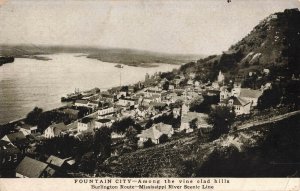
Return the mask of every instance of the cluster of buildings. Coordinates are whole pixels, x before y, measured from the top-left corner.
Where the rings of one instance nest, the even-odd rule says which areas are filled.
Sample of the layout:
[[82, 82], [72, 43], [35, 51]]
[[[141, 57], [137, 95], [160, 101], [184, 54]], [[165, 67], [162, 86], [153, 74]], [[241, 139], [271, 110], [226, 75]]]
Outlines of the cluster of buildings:
[[[137, 135], [138, 141], [138, 145], [142, 147], [146, 141], [150, 141], [154, 144], [160, 144], [165, 138], [170, 138], [177, 132], [184, 132], [188, 133], [192, 132], [196, 129], [201, 129], [208, 132], [213, 128], [207, 121], [209, 114], [190, 111], [191, 104], [196, 100], [203, 100], [207, 97], [218, 97], [217, 105], [232, 107], [237, 115], [249, 114], [258, 104], [258, 99], [262, 94], [264, 90], [270, 88], [271, 84], [266, 84], [261, 90], [255, 90], [247, 88], [242, 88], [240, 84], [236, 83], [232, 86], [226, 85], [224, 74], [220, 71], [216, 81], [205, 83], [195, 80], [196, 74], [191, 72], [189, 75], [179, 74], [170, 80], [165, 79], [161, 79], [159, 73], [152, 76], [147, 75], [144, 83], [140, 83], [120, 89], [116, 91], [96, 92], [85, 97], [84, 96], [74, 101], [71, 107], [64, 108], [60, 111], [69, 117], [72, 121], [69, 125], [62, 122], [49, 125], [38, 138], [33, 136], [37, 133], [37, 127], [23, 124], [19, 127], [19, 131], [5, 135], [0, 141], [0, 165], [5, 166], [12, 166], [17, 165], [16, 172], [16, 177], [52, 177], [61, 172], [61, 166], [71, 166], [75, 163], [73, 159], [61, 159], [55, 156], [45, 162], [38, 161], [25, 155], [28, 146], [38, 140], [50, 139], [64, 135], [74, 136], [80, 140], [87, 133], [93, 133], [98, 129], [105, 127], [109, 128], [116, 122], [129, 117], [145, 128]], [[170, 115], [180, 123], [176, 129], [172, 125], [162, 122], [154, 124], [146, 129], [145, 124], [150, 120]], [[86, 108], [88, 112], [83, 115], [85, 117], [79, 117], [80, 108]], [[115, 132], [114, 132], [111, 137], [125, 137]], [[34, 166], [34, 170], [28, 170]]]

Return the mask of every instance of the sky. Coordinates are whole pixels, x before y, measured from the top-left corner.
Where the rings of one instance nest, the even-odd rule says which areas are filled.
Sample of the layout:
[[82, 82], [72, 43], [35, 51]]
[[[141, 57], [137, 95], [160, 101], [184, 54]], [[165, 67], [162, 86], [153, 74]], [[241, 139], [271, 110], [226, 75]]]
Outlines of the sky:
[[126, 48], [148, 50], [158, 52], [189, 54], [216, 54], [226, 50], [233, 44], [237, 42], [251, 31], [262, 19], [275, 12], [283, 11], [287, 8], [300, 8], [300, 0], [232, 0], [231, 4], [224, 0], [190, 0], [184, 1], [166, 0], [162, 1], [156, 0], [149, 1], [119, 0], [104, 1], [62, 0], [0, 0], [0, 44], [23, 44], [46, 45], [66, 45]]

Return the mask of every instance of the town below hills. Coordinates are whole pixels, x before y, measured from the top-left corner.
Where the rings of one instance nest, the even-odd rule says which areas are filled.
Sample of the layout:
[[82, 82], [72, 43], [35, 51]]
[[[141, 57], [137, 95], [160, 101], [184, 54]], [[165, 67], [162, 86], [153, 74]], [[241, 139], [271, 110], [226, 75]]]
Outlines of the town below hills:
[[67, 106], [51, 111], [43, 112], [42, 108], [34, 108], [25, 119], [0, 127], [1, 146], [7, 150], [0, 150], [2, 159], [0, 165], [2, 177], [178, 177], [300, 177], [299, 159], [300, 115], [299, 107], [300, 99], [299, 53], [300, 39], [300, 10], [290, 9], [283, 12], [273, 14], [263, 20], [244, 38], [221, 55], [214, 55], [196, 61], [190, 62], [171, 72], [157, 73], [151, 76], [146, 74], [144, 82], [113, 88], [103, 93], [97, 88], [84, 92], [75, 92], [71, 97]]

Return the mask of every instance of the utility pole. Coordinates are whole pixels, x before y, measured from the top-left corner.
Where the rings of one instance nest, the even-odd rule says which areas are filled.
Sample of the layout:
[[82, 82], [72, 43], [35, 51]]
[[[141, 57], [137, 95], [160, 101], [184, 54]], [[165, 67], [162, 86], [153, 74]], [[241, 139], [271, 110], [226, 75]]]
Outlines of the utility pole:
[[122, 83], [122, 78], [121, 74], [122, 70], [122, 66], [120, 69], [120, 89], [122, 84], [121, 81]]

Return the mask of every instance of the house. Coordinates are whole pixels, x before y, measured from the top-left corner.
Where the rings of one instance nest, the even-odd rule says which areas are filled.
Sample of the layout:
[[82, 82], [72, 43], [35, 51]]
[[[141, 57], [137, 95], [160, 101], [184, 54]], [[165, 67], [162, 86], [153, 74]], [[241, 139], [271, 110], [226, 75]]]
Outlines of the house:
[[173, 110], [172, 110], [174, 118], [178, 118], [180, 115], [181, 109], [179, 108], [173, 108]]
[[239, 97], [251, 103], [251, 107], [257, 106], [258, 100], [258, 99], [262, 94], [263, 92], [259, 90], [255, 90], [243, 88], [241, 88], [240, 92]]
[[189, 105], [190, 104], [185, 103], [183, 105], [182, 103], [181, 111], [182, 115], [187, 114], [188, 113], [190, 108]]
[[6, 141], [17, 147], [19, 150], [20, 148], [21, 153], [24, 154], [29, 144], [29, 140], [27, 139], [22, 131], [18, 131], [18, 132], [5, 135], [1, 140]]
[[146, 97], [145, 96], [144, 101], [147, 102], [148, 99], [150, 102], [161, 102], [162, 101], [162, 97], [158, 95], [151, 95], [153, 96]]
[[195, 79], [196, 75], [196, 73], [190, 73], [189, 76], [190, 79]]
[[97, 101], [89, 101], [87, 105], [87, 107], [89, 107], [93, 109], [94, 112], [99, 106], [99, 102]]
[[20, 132], [17, 132], [5, 135], [1, 140], [3, 140], [9, 142], [13, 144], [13, 143], [18, 141], [21, 140], [25, 140], [26, 138], [23, 132], [19, 131]]
[[193, 85], [194, 83], [194, 81], [192, 80], [188, 80], [187, 83], [187, 85]]
[[139, 143], [140, 145], [145, 142], [149, 140], [149, 139], [155, 144], [159, 144], [159, 140], [161, 136], [165, 134], [166, 135], [169, 137], [171, 137], [174, 133], [174, 131], [171, 125], [167, 125], [162, 123], [158, 124], [155, 124], [151, 127], [148, 129], [144, 130], [137, 136], [139, 139]]
[[188, 112], [184, 114], [183, 114], [181, 118], [181, 124], [179, 130], [180, 131], [184, 131], [184, 129], [187, 133], [192, 132], [193, 132], [193, 127], [191, 127], [191, 123], [194, 119], [195, 120], [195, 124], [198, 129], [200, 128], [203, 129], [210, 129], [212, 126], [208, 124], [207, 119], [208, 119], [208, 115], [203, 113], [192, 112]]
[[89, 102], [88, 100], [76, 100], [74, 104], [76, 107], [90, 107], [88, 106]]
[[264, 85], [261, 85], [261, 88], [260, 89], [262, 92], [268, 89], [272, 89], [272, 84], [269, 82]]
[[129, 106], [134, 106], [137, 102], [137, 100], [136, 99], [126, 98], [120, 98], [118, 102], [118, 104], [124, 107]]
[[134, 93], [135, 91], [135, 87], [131, 85], [132, 86], [128, 86], [128, 92], [130, 95]]
[[235, 97], [233, 96], [229, 98], [228, 99], [223, 101], [219, 103], [219, 105], [224, 106], [232, 107], [234, 110], [236, 115], [250, 114], [251, 108], [251, 102], [240, 97]]
[[117, 99], [119, 99], [123, 97], [126, 97], [127, 95], [127, 91], [120, 91], [117, 96]]
[[174, 79], [175, 87], [179, 87], [180, 83], [184, 80], [182, 79]]
[[147, 109], [164, 110], [162, 109], [166, 108], [167, 104], [162, 102], [150, 102], [149, 106], [152, 107]]
[[144, 118], [146, 115], [147, 111], [144, 109], [140, 107], [136, 109], [135, 112], [135, 117], [140, 117]]
[[97, 112], [98, 114], [98, 118], [102, 118], [106, 116], [111, 115], [115, 113], [114, 110], [114, 108], [113, 107], [105, 106], [100, 108], [99, 108]]
[[149, 140], [149, 139], [155, 144], [159, 144], [159, 138], [164, 134], [158, 130], [154, 124], [153, 126], [148, 129], [142, 131], [142, 133], [136, 136], [139, 138], [139, 145], [143, 145], [141, 144], [143, 143]]
[[241, 87], [239, 86], [235, 87], [231, 90], [231, 95], [235, 97], [239, 97], [239, 96], [241, 92]]
[[212, 82], [212, 86], [211, 84], [212, 89], [216, 90], [220, 89], [220, 87], [219, 82]]
[[207, 96], [219, 96], [220, 95], [220, 91], [218, 90], [207, 90], [206, 93]]
[[231, 96], [231, 93], [226, 86], [224, 86], [220, 88], [220, 101], [227, 99]]
[[89, 117], [86, 117], [78, 121], [77, 130], [78, 132], [91, 131], [93, 130], [94, 126], [94, 119]]
[[72, 161], [72, 158], [71, 157], [63, 159], [60, 158], [56, 156], [52, 155], [47, 159], [46, 163], [54, 169], [56, 169], [60, 171], [63, 171], [68, 169], [72, 166], [70, 162]]
[[36, 160], [26, 156], [20, 163], [17, 167], [16, 170], [16, 177], [19, 178], [43, 178], [54, 177], [55, 175], [55, 171], [53, 168], [49, 167], [49, 165], [40, 161]]
[[44, 137], [48, 139], [49, 139], [60, 136], [62, 132], [67, 131], [69, 129], [62, 121], [61, 123], [55, 124], [50, 125], [47, 129], [45, 129], [44, 133]]
[[112, 94], [104, 93], [106, 94], [101, 94], [102, 100], [112, 103], [114, 103], [116, 99], [116, 96], [114, 95], [110, 95]]
[[102, 127], [111, 127], [112, 123], [112, 120], [110, 119], [105, 118], [101, 119], [95, 120], [95, 129], [100, 129]]
[[37, 131], [37, 126], [33, 126], [26, 124], [22, 124], [20, 128], [20, 132], [21, 130], [23, 132], [25, 136], [32, 134], [35, 134]]
[[3, 140], [0, 140], [0, 177], [3, 175], [1, 172], [5, 172], [3, 171], [8, 170], [16, 167], [21, 158], [21, 151], [11, 143], [7, 141]]
[[270, 70], [265, 68], [264, 70], [263, 68], [263, 74], [265, 75], [269, 75], [270, 74]]
[[170, 90], [174, 90], [175, 89], [175, 85], [171, 84], [168, 86], [169, 91]]
[[171, 125], [166, 124], [162, 123], [160, 123], [152, 125], [156, 127], [155, 128], [163, 134], [167, 135], [168, 137], [172, 137], [173, 133], [174, 135], [174, 130]]
[[161, 97], [162, 95], [162, 91], [161, 90], [157, 88], [158, 89], [148, 89], [144, 92], [144, 96], [147, 97], [151, 97], [155, 95], [156, 96]]

